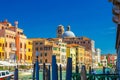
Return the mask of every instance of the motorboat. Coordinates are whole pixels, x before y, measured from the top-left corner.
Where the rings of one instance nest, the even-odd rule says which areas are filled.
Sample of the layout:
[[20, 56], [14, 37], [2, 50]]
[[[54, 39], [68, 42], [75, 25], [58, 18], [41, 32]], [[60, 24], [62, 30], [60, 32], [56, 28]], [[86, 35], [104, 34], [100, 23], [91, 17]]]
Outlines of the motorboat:
[[3, 71], [0, 71], [0, 80], [5, 80], [13, 76], [15, 74], [12, 72], [10, 72], [7, 70]]

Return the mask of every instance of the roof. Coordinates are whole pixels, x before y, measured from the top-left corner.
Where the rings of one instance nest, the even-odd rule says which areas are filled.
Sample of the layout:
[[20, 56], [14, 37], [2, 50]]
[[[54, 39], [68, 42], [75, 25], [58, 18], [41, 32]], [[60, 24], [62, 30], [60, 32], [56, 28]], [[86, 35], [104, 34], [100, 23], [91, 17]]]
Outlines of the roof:
[[75, 37], [75, 34], [71, 31], [65, 31], [62, 36], [63, 38], [66, 37]]
[[27, 38], [30, 40], [35, 41], [46, 40], [45, 38]]
[[46, 40], [57, 41], [58, 41], [62, 38], [49, 38]]
[[91, 40], [87, 37], [84, 36], [80, 37], [84, 40]]
[[84, 48], [85, 47], [78, 45], [80, 44], [67, 44], [67, 47], [80, 47]]

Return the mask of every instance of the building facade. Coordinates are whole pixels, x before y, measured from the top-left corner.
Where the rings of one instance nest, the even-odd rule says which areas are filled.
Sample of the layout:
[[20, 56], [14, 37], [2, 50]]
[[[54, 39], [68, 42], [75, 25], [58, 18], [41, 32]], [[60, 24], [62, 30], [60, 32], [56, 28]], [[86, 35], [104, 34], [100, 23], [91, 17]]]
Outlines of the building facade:
[[107, 67], [108, 66], [107, 63], [107, 55], [101, 55], [101, 62], [102, 66]]
[[62, 41], [62, 38], [49, 38], [46, 40], [54, 42], [55, 44], [59, 46], [59, 50], [60, 58], [60, 63], [57, 64], [59, 65], [60, 64], [65, 67], [66, 65], [66, 46], [67, 44]]
[[95, 46], [95, 41], [93, 40], [91, 40], [91, 45], [92, 57], [92, 66], [90, 67], [95, 68], [96, 66], [96, 60], [95, 53], [96, 55]]
[[95, 48], [95, 41], [93, 40], [91, 40], [91, 42], [92, 48], [91, 46], [92, 54], [92, 67], [94, 68], [98, 68], [100, 66], [98, 64], [102, 63], [101, 62], [101, 50], [99, 48]]
[[75, 65], [79, 66], [80, 67], [85, 64], [84, 58], [85, 58], [84, 54], [85, 56], [85, 48], [84, 47], [77, 44], [67, 44], [70, 45], [72, 47], [76, 49], [76, 55], [75, 53], [76, 57], [76, 61]]
[[[11, 26], [13, 25], [6, 20], [2, 22], [0, 22], [0, 37], [1, 43], [0, 41], [1, 45], [1, 49], [2, 47], [1, 51], [3, 51], [2, 54], [3, 57], [4, 55], [4, 60], [2, 57], [2, 60], [12, 63], [17, 62], [19, 66], [19, 64], [24, 64], [26, 61], [25, 57], [26, 51], [27, 47], [26, 49], [26, 44], [27, 38], [24, 34], [22, 29], [18, 28], [18, 23], [19, 22], [15, 21], [15, 26]], [[32, 49], [29, 51], [32, 52]], [[32, 60], [32, 58], [29, 59]], [[31, 55], [30, 57], [32, 57]]]
[[108, 0], [113, 3], [113, 10], [112, 8], [113, 18], [112, 17], [114, 23], [115, 22], [117, 25], [117, 29], [116, 42], [116, 47], [117, 57], [117, 61], [116, 70], [119, 75], [120, 75], [120, 43], [119, 45], [120, 41], [120, 0]]
[[5, 60], [5, 53], [4, 49], [5, 45], [4, 46], [5, 40], [3, 37], [0, 37], [0, 60]]
[[[61, 26], [58, 26], [57, 31], [59, 31], [59, 29], [62, 29], [60, 31], [62, 31], [61, 33], [63, 34], [59, 34], [60, 36], [58, 37], [62, 38], [63, 42], [66, 43], [71, 46], [75, 48], [76, 48], [76, 53], [79, 53], [75, 55], [79, 55], [77, 56], [76, 56], [78, 60], [78, 63], [76, 60], [77, 63], [76, 64], [80, 65], [84, 64], [88, 66], [90, 66], [92, 63], [92, 53], [91, 49], [92, 45], [91, 44], [91, 40], [89, 38], [85, 37], [76, 37], [75, 35], [71, 30], [70, 26], [68, 24], [66, 31], [63, 31], [64, 29], [64, 27], [61, 28]], [[73, 64], [75, 62], [74, 60]], [[85, 59], [84, 57], [85, 55]]]
[[[61, 35], [60, 33], [61, 37], [59, 37], [63, 39], [63, 43], [64, 42], [68, 44], [79, 44], [80, 46], [84, 46], [86, 50], [91, 50], [91, 40], [89, 38], [85, 37], [76, 37], [74, 33], [70, 30], [70, 26], [68, 26], [67, 29], [68, 30], [63, 33], [63, 31]], [[58, 32], [59, 28], [61, 28], [61, 26], [58, 26], [57, 30]], [[65, 28], [63, 27], [62, 27], [63, 29]], [[62, 31], [63, 30], [61, 30], [61, 31]], [[58, 34], [58, 33], [57, 32], [57, 34]]]
[[89, 69], [89, 66], [92, 66], [92, 55], [91, 50], [89, 51], [90, 50], [86, 50], [85, 53], [84, 58], [85, 56], [84, 61], [87, 69]]
[[72, 59], [72, 69], [74, 70], [76, 67], [76, 48], [70, 44], [67, 45], [66, 54], [66, 59], [69, 57], [73, 58]]
[[32, 41], [30, 40], [26, 40], [26, 48], [25, 53], [26, 51], [25, 57], [25, 61], [27, 64], [31, 64], [32, 62], [32, 50], [33, 46], [32, 45]]
[[40, 64], [47, 63], [45, 64], [51, 65], [52, 61], [52, 55], [56, 55], [56, 60], [59, 65], [60, 61], [60, 56], [61, 58], [60, 53], [60, 46], [53, 41], [51, 40], [40, 38], [33, 38], [29, 39], [32, 40], [33, 44], [33, 55], [32, 53], [33, 59], [33, 64], [35, 62], [36, 56], [36, 52], [37, 50], [39, 54], [38, 59]]
[[116, 66], [117, 55], [115, 54], [108, 54], [107, 56], [107, 60], [108, 64], [111, 64], [112, 66]]

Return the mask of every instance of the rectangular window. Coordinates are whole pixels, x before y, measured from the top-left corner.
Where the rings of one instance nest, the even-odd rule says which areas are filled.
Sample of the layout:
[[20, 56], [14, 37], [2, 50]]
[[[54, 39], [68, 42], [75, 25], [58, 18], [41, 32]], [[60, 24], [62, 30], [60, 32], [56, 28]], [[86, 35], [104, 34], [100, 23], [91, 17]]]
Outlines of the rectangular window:
[[27, 60], [27, 56], [25, 54], [25, 60]]
[[62, 49], [62, 52], [65, 52], [65, 49]]
[[42, 59], [40, 59], [40, 63], [42, 63]]
[[8, 38], [8, 35], [5, 36]]
[[4, 56], [4, 52], [3, 51], [2, 56]]
[[3, 46], [4, 48], [4, 43]]
[[0, 42], [0, 48], [2, 44]]
[[45, 63], [47, 63], [47, 59], [45, 59]]
[[45, 56], [47, 56], [47, 53], [45, 53]]
[[40, 46], [41, 45], [44, 43], [40, 42]]
[[41, 48], [40, 46], [40, 50], [43, 50], [42, 46]]
[[0, 53], [0, 58], [1, 56], [1, 51]]
[[47, 50], [47, 47], [44, 47], [44, 50]]
[[12, 44], [10, 42], [9, 46], [11, 49]]
[[22, 48], [22, 43], [20, 43], [20, 48]]
[[37, 46], [35, 50], [38, 51], [38, 47]]
[[54, 47], [53, 50], [57, 50], [57, 47]]
[[32, 43], [28, 42], [29, 45]]
[[40, 53], [41, 58], [42, 57], [42, 53]]
[[61, 45], [64, 47], [64, 44]]
[[38, 42], [36, 42], [35, 45], [38, 45]]
[[20, 59], [22, 59], [22, 54], [20, 54]]
[[30, 60], [30, 56], [28, 56], [28, 60]]
[[26, 49], [26, 44], [24, 44], [24, 48]]
[[32, 51], [30, 50], [32, 49], [28, 49], [28, 52]]
[[5, 44], [5, 47], [7, 47], [7, 41]]

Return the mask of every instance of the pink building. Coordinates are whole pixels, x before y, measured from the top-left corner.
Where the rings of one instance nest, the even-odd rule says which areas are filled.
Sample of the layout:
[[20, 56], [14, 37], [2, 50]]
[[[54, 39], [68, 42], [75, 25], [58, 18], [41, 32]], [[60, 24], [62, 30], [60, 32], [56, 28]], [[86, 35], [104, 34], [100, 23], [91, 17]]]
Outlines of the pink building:
[[107, 60], [108, 64], [116, 65], [117, 54], [108, 54], [107, 56]]

